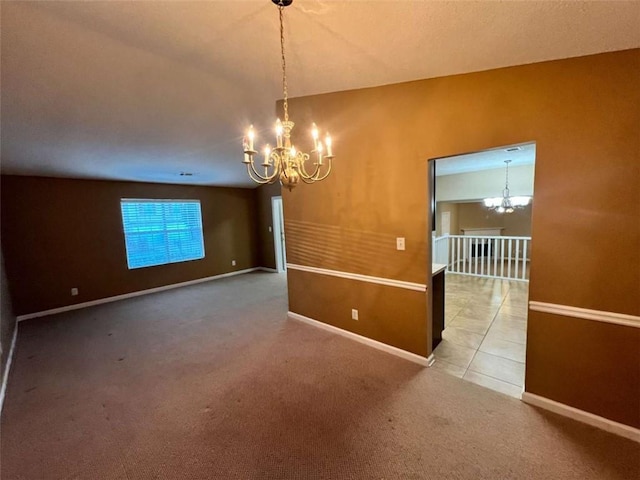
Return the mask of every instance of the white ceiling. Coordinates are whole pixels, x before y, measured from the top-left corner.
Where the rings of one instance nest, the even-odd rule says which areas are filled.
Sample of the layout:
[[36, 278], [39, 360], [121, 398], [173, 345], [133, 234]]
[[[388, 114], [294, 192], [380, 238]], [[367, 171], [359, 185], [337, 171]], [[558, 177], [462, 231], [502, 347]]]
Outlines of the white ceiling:
[[[1, 2], [1, 81], [2, 173], [196, 184], [252, 186], [241, 163], [241, 137], [249, 122], [268, 135], [275, 116], [275, 101], [281, 97], [277, 10], [270, 0], [228, 1], [35, 2]], [[365, 87], [623, 49], [640, 47], [640, 2], [596, 1], [341, 1], [297, 0], [286, 9], [287, 57], [290, 96], [296, 96]], [[181, 171], [194, 172], [192, 177], [179, 176]], [[339, 144], [335, 148], [339, 162]]]
[[478, 152], [439, 159], [436, 162], [436, 176], [440, 176], [472, 172], [495, 169], [499, 169], [503, 172], [505, 168], [505, 161], [510, 159], [509, 168], [524, 165], [531, 165], [535, 163], [535, 143], [526, 143], [528, 144], [514, 145]]

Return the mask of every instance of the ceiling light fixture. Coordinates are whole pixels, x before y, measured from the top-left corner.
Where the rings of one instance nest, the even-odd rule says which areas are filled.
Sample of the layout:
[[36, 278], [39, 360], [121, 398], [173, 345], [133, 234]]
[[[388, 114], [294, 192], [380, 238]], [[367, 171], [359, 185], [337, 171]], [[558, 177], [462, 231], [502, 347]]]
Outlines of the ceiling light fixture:
[[513, 160], [505, 160], [506, 168], [506, 173], [505, 188], [502, 193], [502, 197], [485, 198], [484, 203], [487, 208], [494, 210], [498, 213], [502, 214], [505, 213], [513, 213], [515, 209], [520, 209], [529, 204], [531, 200], [532, 196], [519, 196], [511, 197], [510, 194], [508, 180], [509, 180], [508, 173], [509, 164]]
[[[288, 109], [288, 97], [284, 43], [283, 12], [284, 8], [291, 4], [293, 0], [271, 0], [279, 9], [280, 36], [282, 72], [284, 122], [278, 118], [275, 125], [276, 143], [272, 149], [268, 144], [264, 149], [264, 158], [261, 164], [264, 169], [264, 174], [259, 173], [254, 164], [254, 156], [259, 153], [254, 149], [255, 132], [252, 125], [243, 140], [244, 159], [243, 163], [247, 165], [247, 171], [251, 179], [259, 184], [270, 184], [279, 181], [291, 191], [301, 180], [306, 183], [312, 183], [325, 179], [331, 171], [333, 155], [331, 138], [327, 132], [324, 143], [319, 139], [318, 127], [313, 123], [311, 133], [313, 141], [313, 148], [310, 155], [297, 150], [291, 142], [291, 132], [295, 123], [289, 120]], [[312, 155], [314, 159], [312, 172], [308, 174], [305, 165]]]

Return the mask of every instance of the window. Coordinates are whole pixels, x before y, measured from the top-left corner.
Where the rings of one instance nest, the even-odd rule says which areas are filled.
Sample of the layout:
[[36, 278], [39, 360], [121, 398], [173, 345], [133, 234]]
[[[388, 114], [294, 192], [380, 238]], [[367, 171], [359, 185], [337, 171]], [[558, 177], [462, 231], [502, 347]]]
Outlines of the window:
[[201, 209], [199, 200], [161, 200], [139, 199], [121, 199], [121, 208], [128, 266], [131, 269], [199, 259], [204, 258], [204, 250]]

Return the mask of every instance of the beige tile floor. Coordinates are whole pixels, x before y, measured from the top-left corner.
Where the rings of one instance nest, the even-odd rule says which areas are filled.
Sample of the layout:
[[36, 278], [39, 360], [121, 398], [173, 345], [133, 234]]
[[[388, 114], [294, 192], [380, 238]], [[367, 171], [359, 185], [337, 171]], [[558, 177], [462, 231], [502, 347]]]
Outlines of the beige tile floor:
[[442, 343], [434, 350], [435, 362], [433, 367], [485, 387], [519, 398], [523, 390], [524, 380], [528, 290], [528, 282], [512, 281], [477, 277], [447, 273], [445, 283], [445, 326]]

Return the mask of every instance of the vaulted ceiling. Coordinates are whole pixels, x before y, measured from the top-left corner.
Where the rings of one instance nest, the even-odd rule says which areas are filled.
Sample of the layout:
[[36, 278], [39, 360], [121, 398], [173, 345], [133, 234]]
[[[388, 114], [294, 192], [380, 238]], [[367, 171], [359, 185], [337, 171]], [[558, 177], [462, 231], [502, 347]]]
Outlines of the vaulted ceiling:
[[[248, 123], [253, 123], [261, 134], [271, 136], [276, 100], [281, 97], [278, 19], [277, 10], [270, 0], [230, 1], [38, 2], [1, 2], [1, 81], [2, 173], [12, 174], [217, 185], [252, 186], [241, 163], [241, 138]], [[284, 11], [290, 96], [297, 96], [358, 88], [632, 48], [640, 47], [640, 2], [529, 1], [525, 2], [459, 1], [353, 1], [297, 0]], [[179, 176], [188, 171], [194, 176]]]

